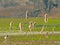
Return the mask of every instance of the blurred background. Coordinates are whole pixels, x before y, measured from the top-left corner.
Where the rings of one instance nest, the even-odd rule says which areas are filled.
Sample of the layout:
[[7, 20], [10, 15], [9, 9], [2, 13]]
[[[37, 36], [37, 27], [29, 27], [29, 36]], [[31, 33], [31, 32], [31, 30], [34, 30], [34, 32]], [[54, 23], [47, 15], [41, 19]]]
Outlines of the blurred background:
[[51, 17], [59, 17], [60, 19], [60, 0], [0, 0], [0, 18], [3, 18], [1, 17], [6, 18], [12, 18], [10, 17], [17, 18], [22, 18], [20, 17], [24, 18], [26, 14], [27, 9], [28, 11], [28, 16], [31, 17], [42, 17], [45, 13], [49, 13], [47, 14]]

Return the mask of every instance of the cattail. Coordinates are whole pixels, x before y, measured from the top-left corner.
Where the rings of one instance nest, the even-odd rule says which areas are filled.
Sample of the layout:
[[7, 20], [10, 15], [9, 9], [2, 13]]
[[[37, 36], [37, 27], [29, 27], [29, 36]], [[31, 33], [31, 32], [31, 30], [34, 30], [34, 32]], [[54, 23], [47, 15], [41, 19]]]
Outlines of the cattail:
[[44, 25], [41, 30], [42, 33], [44, 29]]
[[22, 23], [20, 21], [19, 26], [20, 31], [22, 31]]
[[29, 29], [31, 32], [32, 26], [32, 22], [30, 22], [29, 25]]
[[12, 30], [12, 26], [13, 22], [11, 20], [10, 25], [10, 30]]
[[26, 21], [28, 18], [28, 11], [26, 11]]
[[33, 28], [34, 28], [36, 23], [34, 21], [32, 24]]
[[46, 38], [48, 38], [48, 32], [46, 32]]
[[47, 13], [45, 15], [44, 22], [47, 23], [48, 22]]

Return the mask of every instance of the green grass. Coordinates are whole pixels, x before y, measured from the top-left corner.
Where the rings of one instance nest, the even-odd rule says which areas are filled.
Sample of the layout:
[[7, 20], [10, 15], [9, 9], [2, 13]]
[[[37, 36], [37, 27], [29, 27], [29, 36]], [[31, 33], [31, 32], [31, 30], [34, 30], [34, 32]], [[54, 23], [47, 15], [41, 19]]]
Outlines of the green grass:
[[[6, 38], [10, 41], [14, 41], [27, 40], [53, 40], [60, 41], [60, 36], [58, 35], [49, 35], [47, 39], [45, 35], [16, 35], [14, 36], [8, 36], [8, 38]], [[0, 39], [0, 41], [4, 40], [4, 36], [1, 36]]]
[[[49, 35], [47, 39], [45, 35], [15, 35], [15, 36], [8, 36], [8, 38], [5, 41], [4, 36], [2, 36], [0, 37], [0, 45], [5, 45], [5, 44], [8, 44], [8, 45], [13, 45], [13, 44], [16, 44], [16, 42], [19, 42], [19, 43], [17, 43], [17, 44], [24, 43], [26, 45], [26, 42], [29, 42], [29, 41], [32, 42], [34, 45], [37, 45], [37, 42], [39, 42], [38, 44], [40, 44], [41, 42], [38, 41], [44, 41], [47, 42], [49, 44], [49, 42], [48, 41], [52, 41], [53, 42], [53, 41], [60, 41], [60, 36], [59, 35]], [[4, 43], [4, 41], [6, 42]], [[34, 43], [34, 41], [36, 42]], [[45, 44], [42, 42], [42, 43]], [[33, 41], [33, 42], [32, 42]], [[29, 43], [28, 44], [29, 44]], [[50, 44], [51, 44], [51, 43]], [[56, 45], [56, 44], [55, 45]]]
[[[54, 31], [59, 31], [60, 29], [60, 25], [59, 27], [60, 23], [60, 19], [56, 19], [55, 17], [55, 19], [51, 18], [49, 18], [48, 23], [44, 23], [44, 19], [42, 18], [30, 18], [27, 20], [26, 20], [23, 18], [0, 18], [0, 32], [10, 32], [9, 25], [9, 24], [12, 19], [13, 22], [12, 29], [13, 27], [12, 32], [19, 32], [19, 28], [18, 25], [19, 27], [19, 22], [22, 22], [23, 28], [22, 30], [25, 31], [29, 31], [28, 26], [30, 21], [35, 22], [36, 22], [35, 29], [32, 28], [32, 31], [40, 31], [42, 27], [41, 25], [44, 25], [45, 27], [44, 31], [52, 31], [53, 27], [56, 27], [54, 28], [56, 30]], [[48, 26], [49, 24], [51, 26]], [[45, 26], [46, 24], [47, 26]], [[57, 25], [58, 26], [56, 26], [56, 25]], [[46, 27], [47, 27], [47, 28], [46, 29]]]
[[[35, 22], [36, 22], [35, 28], [32, 28], [32, 31], [41, 31], [42, 26], [44, 26], [44, 31], [52, 31], [53, 28], [53, 26], [55, 31], [60, 31], [60, 19], [56, 19], [55, 17], [55, 19], [51, 18], [49, 18], [48, 23], [44, 23], [44, 19], [42, 18], [30, 18], [27, 20], [26, 20], [23, 18], [0, 18], [0, 33], [5, 32], [19, 32], [19, 26], [18, 28], [19, 22], [22, 22], [23, 28], [22, 30], [25, 31], [29, 31], [28, 26], [30, 21]], [[53, 40], [60, 41], [60, 36], [58, 35], [49, 35], [48, 39], [44, 36], [46, 35], [17, 35], [15, 36], [9, 36], [7, 40], [13, 42], [23, 40]], [[9, 24], [12, 19], [13, 23], [13, 27], [12, 25], [13, 29], [11, 31], [9, 28]], [[4, 36], [0, 36], [0, 42], [1, 44], [4, 40]], [[57, 26], [56, 27], [56, 25], [57, 25]], [[12, 43], [12, 45], [13, 45], [13, 44]]]

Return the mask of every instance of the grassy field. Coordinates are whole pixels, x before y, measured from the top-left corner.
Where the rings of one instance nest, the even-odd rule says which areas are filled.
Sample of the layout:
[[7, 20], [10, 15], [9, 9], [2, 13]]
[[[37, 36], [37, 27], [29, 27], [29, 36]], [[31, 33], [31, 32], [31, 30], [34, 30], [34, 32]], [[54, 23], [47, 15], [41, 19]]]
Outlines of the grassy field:
[[[55, 31], [60, 31], [60, 19], [53, 18], [49, 18], [48, 23], [44, 23], [44, 19], [42, 18], [28, 18], [27, 20], [23, 18], [0, 18], [0, 33], [13, 32], [20, 32], [19, 28], [18, 25], [19, 27], [19, 22], [22, 22], [23, 27], [22, 31], [27, 32], [25, 31], [29, 31], [29, 30], [28, 26], [30, 21], [35, 22], [36, 22], [35, 28], [32, 28], [32, 31], [41, 31], [42, 26], [44, 26], [44, 31], [52, 31], [53, 27]], [[15, 45], [11, 43], [14, 42], [12, 43], [18, 42], [22, 40], [24, 41], [33, 40], [49, 40], [47, 41], [51, 40], [60, 41], [60, 36], [58, 35], [50, 35], [49, 34], [48, 39], [44, 36], [46, 35], [17, 35], [13, 36], [9, 36], [7, 39], [8, 43], [8, 45]], [[9, 28], [9, 24], [12, 19], [13, 23], [13, 26], [12, 24], [13, 29], [11, 31]], [[4, 40], [4, 36], [0, 36], [0, 41], [1, 45], [2, 45]], [[19, 43], [15, 44], [18, 45], [19, 45]], [[33, 45], [35, 45], [34, 43]], [[37, 44], [36, 43], [36, 45], [37, 45]]]
[[0, 32], [10, 32], [9, 25], [9, 24], [12, 19], [13, 22], [12, 29], [13, 27], [12, 32], [19, 32], [19, 22], [22, 22], [23, 28], [22, 30], [25, 31], [29, 31], [29, 30], [28, 26], [30, 21], [32, 22], [36, 22], [35, 28], [33, 29], [32, 27], [32, 31], [40, 31], [43, 25], [45, 29], [43, 30], [46, 31], [52, 31], [53, 27], [55, 30], [56, 31], [60, 31], [60, 19], [56, 19], [55, 17], [55, 19], [51, 18], [49, 18], [48, 23], [45, 23], [43, 18], [30, 18], [27, 20], [26, 20], [23, 18], [0, 18]]
[[[21, 36], [23, 35], [18, 35], [14, 36], [9, 36], [5, 41], [4, 36], [0, 37], [0, 45], [23, 45], [21, 44], [25, 45], [38, 45], [36, 44], [41, 45], [45, 45], [46, 43], [46, 45], [50, 44], [51, 45], [51, 44], [56, 45], [60, 44], [60, 43], [56, 43], [55, 41], [58, 41], [56, 42], [60, 41], [60, 36], [58, 35], [49, 35], [48, 39], [47, 37], [46, 39], [45, 35], [28, 35], [30, 36], [25, 35]], [[53, 42], [53, 43], [52, 44], [52, 42]], [[55, 43], [54, 44], [54, 42], [55, 42]], [[27, 43], [29, 44], [26, 44]], [[31, 44], [31, 43], [32, 43], [33, 44]]]

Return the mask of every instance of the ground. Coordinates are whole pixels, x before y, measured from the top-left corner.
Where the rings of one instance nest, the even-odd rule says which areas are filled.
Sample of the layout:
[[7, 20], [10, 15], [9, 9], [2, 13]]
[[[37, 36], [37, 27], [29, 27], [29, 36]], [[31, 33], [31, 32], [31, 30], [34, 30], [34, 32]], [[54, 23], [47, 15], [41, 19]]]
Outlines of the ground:
[[[18, 32], [16, 33], [20, 32], [18, 25], [19, 25], [19, 22], [22, 22], [23, 27], [22, 31], [24, 32], [28, 32], [29, 30], [28, 26], [30, 21], [35, 22], [36, 22], [35, 28], [32, 28], [32, 32], [35, 31], [36, 31], [40, 32], [43, 25], [44, 27], [44, 31], [52, 31], [53, 27], [54, 29], [54, 31], [60, 31], [60, 18], [49, 18], [48, 23], [44, 23], [44, 18], [39, 18], [35, 17], [37, 18], [28, 18], [26, 21], [25, 18], [0, 18], [0, 33], [9, 33], [7, 32], [12, 33]], [[9, 45], [40, 45], [40, 44], [42, 45], [47, 44], [47, 45], [51, 45], [53, 44], [50, 42], [55, 42], [53, 45], [59, 45], [60, 43], [58, 44], [59, 43], [55, 43], [57, 42], [55, 41], [60, 42], [60, 36], [59, 35], [51, 34], [53, 35], [48, 35], [48, 37], [47, 39], [45, 35], [13, 35], [15, 36], [9, 35], [6, 41], [4, 38], [4, 36], [0, 36], [0, 45], [5, 45], [3, 44]], [[9, 28], [9, 24], [12, 19], [13, 23], [13, 26], [12, 24], [13, 29], [11, 31]], [[41, 41], [42, 43], [44, 44], [41, 44]], [[47, 42], [48, 40], [48, 43]], [[6, 43], [7, 43], [8, 44], [6, 44]]]

